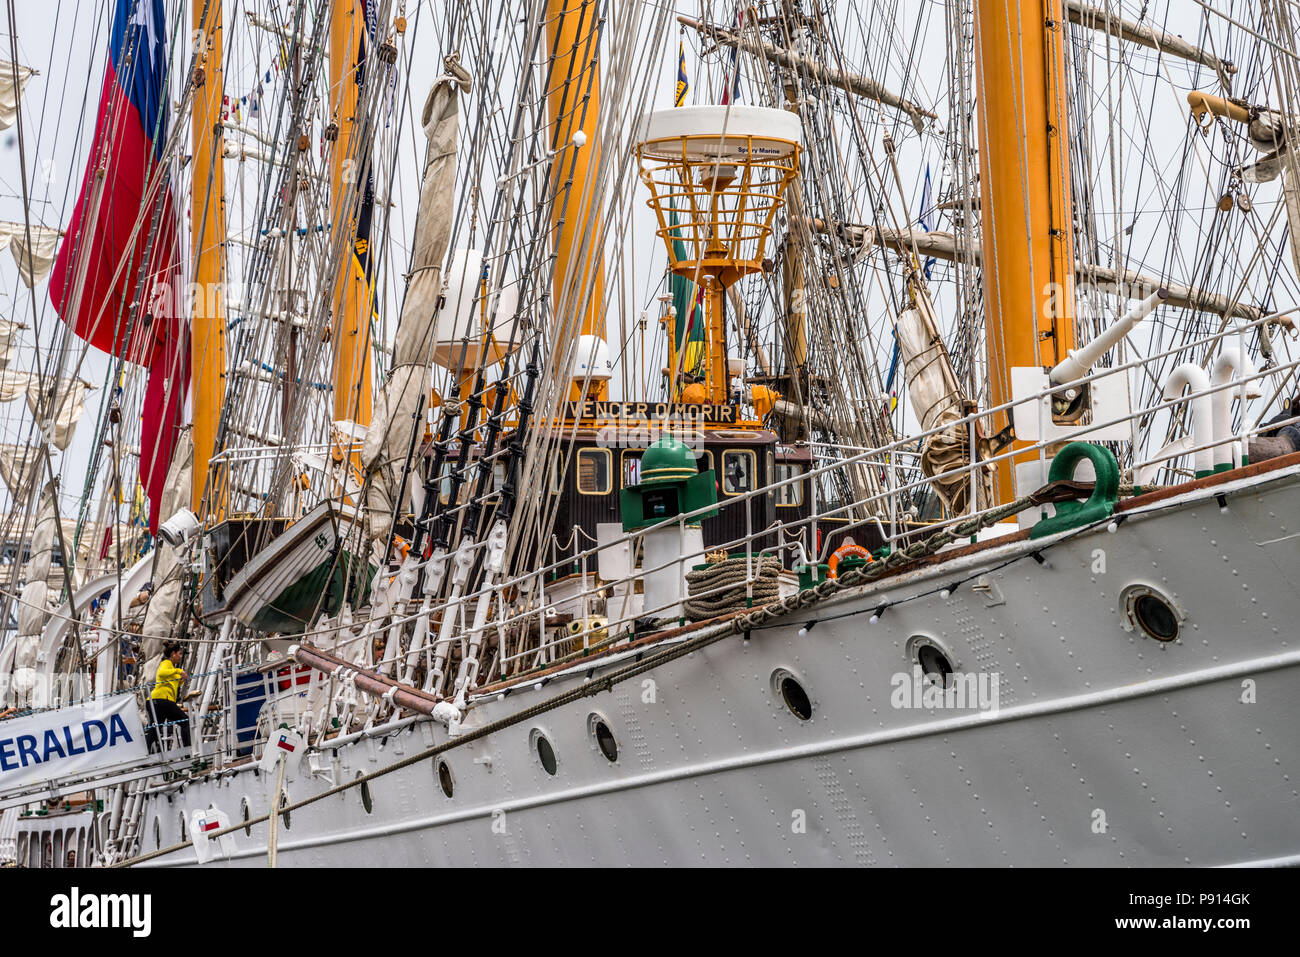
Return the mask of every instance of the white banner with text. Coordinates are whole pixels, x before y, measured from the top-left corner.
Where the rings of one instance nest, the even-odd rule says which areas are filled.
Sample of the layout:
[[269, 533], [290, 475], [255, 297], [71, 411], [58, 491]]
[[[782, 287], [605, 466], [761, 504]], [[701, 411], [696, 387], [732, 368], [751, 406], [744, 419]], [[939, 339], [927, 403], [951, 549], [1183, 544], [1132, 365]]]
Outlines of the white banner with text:
[[0, 722], [0, 794], [35, 783], [87, 773], [146, 759], [148, 754], [138, 707], [133, 695], [119, 695], [114, 697]]

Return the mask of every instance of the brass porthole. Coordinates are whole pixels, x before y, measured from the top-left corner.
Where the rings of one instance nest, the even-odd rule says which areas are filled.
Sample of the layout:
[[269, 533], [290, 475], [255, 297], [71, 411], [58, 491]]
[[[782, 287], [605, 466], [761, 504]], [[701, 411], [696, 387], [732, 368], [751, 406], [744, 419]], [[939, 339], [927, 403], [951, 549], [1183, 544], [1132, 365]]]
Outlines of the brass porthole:
[[942, 687], [947, 687], [949, 683], [954, 670], [947, 656], [935, 645], [928, 643], [918, 644], [917, 653], [917, 660], [924, 675], [929, 677]]
[[771, 686], [773, 691], [793, 715], [801, 721], [807, 721], [811, 719], [814, 709], [810, 696], [801, 680], [787, 669], [779, 668], [771, 675]]
[[454, 781], [449, 767], [446, 761], [438, 759], [435, 764], [435, 772], [440, 786], [445, 796], [449, 798], [453, 797], [454, 789]]
[[533, 729], [530, 735], [532, 747], [543, 769], [547, 774], [552, 776], [556, 775], [558, 768], [558, 763], [555, 751], [548, 737], [539, 729]]
[[619, 752], [616, 738], [605, 719], [600, 714], [592, 713], [589, 717], [588, 722], [590, 732], [600, 752], [609, 762], [613, 763], [617, 761]]
[[1124, 616], [1123, 627], [1127, 630], [1161, 643], [1177, 641], [1181, 633], [1181, 623], [1187, 616], [1172, 599], [1150, 586], [1143, 584], [1129, 585], [1121, 594], [1121, 606]]
[[953, 653], [937, 639], [925, 634], [913, 634], [906, 643], [906, 652], [914, 668], [919, 667], [923, 677], [927, 678], [937, 687], [946, 688], [951, 686], [953, 675], [959, 671], [959, 665]]

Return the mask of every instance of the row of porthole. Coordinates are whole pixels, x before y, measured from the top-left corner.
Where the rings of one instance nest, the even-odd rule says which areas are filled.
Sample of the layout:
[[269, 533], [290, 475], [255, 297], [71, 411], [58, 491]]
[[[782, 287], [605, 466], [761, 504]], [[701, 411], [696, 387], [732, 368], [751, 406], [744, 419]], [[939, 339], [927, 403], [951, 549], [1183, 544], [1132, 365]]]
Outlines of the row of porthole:
[[[779, 668], [773, 675], [773, 685], [788, 709], [802, 721], [810, 720], [813, 712], [811, 700], [800, 682], [788, 671]], [[588, 716], [588, 729], [600, 753], [611, 763], [617, 762], [619, 751], [617, 741], [607, 722], [599, 714], [593, 713]], [[548, 775], [555, 776], [558, 772], [558, 759], [551, 741], [539, 727], [530, 731], [530, 748], [536, 755], [542, 768]], [[449, 799], [454, 793], [454, 781], [447, 761], [438, 757], [435, 761], [435, 774], [442, 790]], [[367, 813], [373, 813], [373, 799], [368, 782], [363, 781], [359, 786], [362, 803]], [[250, 813], [249, 805], [246, 798], [242, 803], [242, 814], [245, 833], [251, 836]], [[282, 810], [281, 818], [287, 831], [290, 827], [290, 813]], [[159, 821], [155, 818], [155, 845], [160, 845]], [[282, 802], [288, 803], [287, 792]], [[184, 818], [180, 828], [184, 831]], [[363, 776], [359, 770], [357, 776]]]
[[[1138, 584], [1124, 588], [1121, 598], [1127, 620], [1126, 628], [1162, 643], [1172, 642], [1179, 637], [1181, 620], [1187, 616], [1170, 599], [1150, 586]], [[955, 671], [954, 666], [946, 653], [929, 638], [918, 635], [909, 641], [913, 655], [923, 674], [935, 680], [942, 686], [947, 687]], [[785, 669], [778, 669], [772, 674], [771, 687], [780, 697], [789, 711], [802, 721], [811, 720], [813, 707], [807, 692], [797, 678]]]
[[[810, 698], [800, 682], [791, 674], [782, 668], [773, 674], [773, 685], [792, 714], [805, 721], [812, 717], [813, 707]], [[611, 763], [617, 762], [619, 751], [617, 741], [607, 722], [599, 714], [593, 713], [588, 716], [588, 728], [601, 754]], [[558, 761], [554, 748], [546, 734], [539, 728], [534, 728], [530, 734], [530, 750], [534, 751], [544, 771], [551, 776], [558, 774]], [[454, 782], [448, 762], [438, 757], [435, 761], [435, 773], [441, 789], [449, 799], [454, 793]], [[359, 787], [362, 804], [367, 813], [373, 813], [373, 799], [368, 782], [362, 781]], [[242, 802], [242, 815], [245, 834], [251, 836], [250, 811], [247, 799]], [[290, 828], [290, 814], [287, 810], [280, 813], [286, 830]], [[160, 846], [160, 822], [155, 818], [155, 845]], [[287, 792], [282, 800], [285, 805], [289, 802]], [[185, 828], [182, 816], [181, 829], [183, 835]], [[358, 770], [357, 777], [364, 775]]]
[[[812, 703], [805, 690], [795, 677], [782, 669], [773, 674], [773, 683], [789, 710], [801, 720], [810, 720], [813, 710]], [[611, 763], [617, 763], [619, 752], [617, 740], [605, 719], [595, 712], [588, 716], [588, 729], [600, 753]], [[543, 770], [552, 777], [558, 773], [558, 759], [551, 741], [539, 727], [530, 732], [530, 748], [536, 755]], [[435, 761], [435, 774], [443, 793], [450, 798], [454, 793], [454, 781], [447, 761], [438, 757]], [[367, 781], [358, 785], [363, 806], [367, 813], [373, 813], [373, 798]], [[242, 814], [245, 833], [251, 836], [250, 811], [246, 798], [242, 803]], [[281, 818], [287, 831], [290, 826], [290, 813], [282, 810]], [[159, 822], [155, 819], [155, 845], [160, 844]], [[286, 792], [283, 801], [288, 804], [288, 796]], [[182, 818], [182, 833], [185, 824]], [[357, 771], [358, 778], [363, 772]]]
[[[813, 705], [805, 689], [793, 675], [780, 668], [773, 676], [773, 685], [790, 711], [802, 721], [812, 719]], [[607, 723], [598, 714], [592, 713], [588, 719], [589, 730], [601, 753], [613, 764], [619, 758], [617, 741]], [[558, 761], [554, 748], [546, 734], [539, 728], [534, 728], [530, 733], [530, 750], [534, 751], [544, 771], [551, 776], [558, 774]], [[448, 764], [444, 759], [438, 758], [435, 765], [435, 771], [440, 787], [449, 799], [454, 793], [454, 781]]]
[[[1150, 589], [1142, 589], [1130, 599], [1130, 617], [1144, 633], [1161, 641], [1169, 641], [1178, 636], [1177, 615], [1164, 597]], [[772, 675], [772, 685], [789, 711], [801, 721], [809, 721], [813, 714], [812, 702], [806, 690], [797, 678], [786, 669], [779, 669]], [[916, 642], [915, 655], [923, 672], [946, 686], [955, 669], [944, 652], [927, 639]], [[601, 717], [594, 713], [589, 716], [589, 728], [601, 752], [611, 763], [617, 761], [618, 747], [612, 732]], [[547, 774], [554, 776], [558, 770], [558, 761], [552, 744], [541, 729], [534, 728], [530, 735], [530, 749], [534, 751]], [[454, 794], [454, 784], [449, 767], [445, 760], [437, 759], [436, 772], [441, 787], [448, 798]], [[371, 808], [368, 790], [363, 783], [363, 801], [368, 812]]]
[[[588, 718], [588, 729], [600, 753], [611, 763], [617, 763], [619, 752], [617, 741], [607, 722], [599, 714], [593, 713]], [[558, 759], [553, 745], [545, 733], [539, 728], [534, 728], [529, 735], [529, 748], [535, 753], [542, 768], [547, 774], [553, 776], [558, 773]], [[435, 762], [435, 773], [440, 787], [447, 797], [453, 797], [455, 784], [447, 761], [439, 757]]]
[[[1125, 608], [1130, 624], [1143, 634], [1162, 642], [1168, 642], [1178, 637], [1180, 615], [1163, 595], [1146, 586], [1133, 586], [1125, 590]], [[811, 700], [799, 680], [783, 668], [773, 674], [772, 683], [788, 710], [802, 721], [810, 720], [814, 711]], [[936, 678], [945, 686], [953, 671], [953, 666], [945, 654], [930, 641], [919, 641], [916, 646], [917, 661], [924, 673]], [[613, 764], [618, 759], [618, 744], [609, 726], [598, 714], [592, 713], [588, 719], [589, 729], [601, 753]], [[535, 728], [530, 735], [530, 745], [546, 773], [553, 776], [558, 773], [558, 761], [552, 744], [541, 729]], [[435, 768], [440, 787], [448, 798], [454, 794], [454, 782], [447, 761], [437, 758]], [[359, 789], [366, 813], [373, 812], [373, 798], [367, 782], [362, 782]], [[245, 799], [242, 809], [245, 833], [251, 835], [249, 806]], [[155, 846], [161, 846], [161, 820], [155, 819]], [[286, 831], [290, 826], [290, 813], [284, 810], [281, 815]], [[181, 830], [183, 836], [186, 827], [182, 817]], [[289, 803], [287, 793], [283, 803]]]

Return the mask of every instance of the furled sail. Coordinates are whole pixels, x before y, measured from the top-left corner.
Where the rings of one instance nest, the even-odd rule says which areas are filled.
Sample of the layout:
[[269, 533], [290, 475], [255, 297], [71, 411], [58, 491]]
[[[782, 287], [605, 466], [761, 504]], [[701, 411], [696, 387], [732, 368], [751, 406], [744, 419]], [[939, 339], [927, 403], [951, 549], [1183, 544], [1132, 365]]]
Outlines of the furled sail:
[[25, 284], [31, 289], [48, 275], [54, 263], [61, 232], [56, 229], [22, 223], [0, 222], [0, 249], [9, 247]]
[[56, 448], [63, 452], [71, 441], [72, 433], [85, 410], [84, 399], [87, 392], [94, 385], [82, 379], [60, 379], [53, 387], [43, 387], [40, 380], [35, 377], [29, 377], [26, 393], [28, 407], [37, 420], [42, 432]]
[[[165, 546], [159, 550], [153, 575], [154, 587], [150, 597], [143, 624], [140, 652], [144, 661], [161, 654], [165, 636], [171, 635], [180, 606], [182, 587], [181, 573], [186, 567], [179, 562], [174, 549]], [[193, 445], [191, 431], [187, 426], [178, 440], [170, 465], [160, 505], [160, 514], [170, 516], [189, 505], [193, 467]]]
[[33, 68], [7, 61], [0, 61], [0, 130], [9, 129], [17, 119], [18, 106], [25, 84], [36, 72]]
[[[1080, 261], [1075, 264], [1076, 281], [1081, 285], [1104, 287], [1113, 294], [1140, 301], [1157, 288], [1165, 288], [1170, 294], [1164, 305], [1205, 311], [1254, 321], [1263, 315], [1257, 307], [1233, 297], [1211, 292], [1200, 287], [1184, 285], [1155, 276], [1141, 274], [1131, 268], [1121, 270]], [[863, 254], [872, 246], [887, 248], [905, 256], [911, 254], [950, 261], [969, 260], [975, 265], [982, 264], [982, 247], [980, 243], [942, 230], [926, 230], [879, 228], [806, 217], [808, 228], [820, 234], [832, 236]]]
[[[917, 285], [914, 289], [915, 301], [913, 306], [899, 314], [895, 328], [909, 396], [923, 430], [944, 429], [925, 438], [922, 444], [921, 469], [926, 476], [933, 477], [969, 464], [969, 429], [958, 424], [963, 417], [962, 395], [945, 346], [939, 333], [933, 307], [925, 289]], [[968, 475], [963, 473], [937, 479], [930, 483], [951, 513], [960, 512], [966, 505], [969, 486]]]
[[1276, 111], [1263, 111], [1260, 116], [1250, 122], [1247, 128], [1248, 137], [1255, 149], [1265, 154], [1261, 159], [1241, 170], [1242, 181], [1250, 183], [1264, 183], [1282, 177], [1281, 190], [1287, 217], [1289, 241], [1297, 276], [1300, 276], [1300, 184], [1297, 180], [1297, 168], [1287, 168], [1295, 164], [1293, 145], [1300, 130], [1300, 122], [1293, 119], [1289, 123], [1286, 117]]
[[20, 371], [7, 367], [0, 370], [0, 402], [7, 402], [12, 401], [22, 395], [39, 382], [39, 378], [29, 373]]
[[48, 484], [42, 491], [39, 511], [30, 546], [31, 556], [25, 572], [29, 580], [44, 580], [48, 578], [52, 565], [52, 559], [57, 533], [57, 526], [52, 487]]
[[467, 74], [440, 76], [429, 92], [421, 118], [428, 142], [417, 217], [411, 273], [394, 344], [393, 368], [378, 397], [362, 448], [362, 463], [369, 479], [368, 505], [372, 540], [382, 543], [390, 531], [400, 480], [398, 465], [406, 455], [418, 424], [415, 420], [421, 397], [428, 393], [429, 362], [443, 280], [443, 265], [450, 239], [457, 159], [459, 118], [458, 90], [468, 91], [470, 84]]
[[805, 57], [795, 50], [775, 46], [751, 33], [741, 34], [679, 15], [678, 21], [723, 45], [737, 47], [827, 86], [838, 87], [858, 96], [878, 101], [908, 114], [918, 132], [924, 132], [926, 120], [937, 120], [937, 114], [886, 89], [883, 84], [871, 78], [828, 67]]
[[16, 356], [18, 341], [21, 331], [26, 327], [21, 324], [6, 320], [0, 320], [0, 371], [8, 369], [12, 364]]
[[41, 633], [49, 616], [49, 603], [50, 591], [47, 581], [51, 569], [57, 529], [52, 485], [47, 485], [41, 496], [41, 503], [31, 542], [31, 557], [26, 569], [27, 581], [20, 592], [17, 614], [17, 627], [11, 684], [14, 704], [21, 706], [31, 704], [31, 696], [36, 687], [37, 678], [36, 671]]
[[28, 445], [0, 444], [0, 477], [8, 488], [15, 501], [21, 500], [39, 474], [39, 452]]

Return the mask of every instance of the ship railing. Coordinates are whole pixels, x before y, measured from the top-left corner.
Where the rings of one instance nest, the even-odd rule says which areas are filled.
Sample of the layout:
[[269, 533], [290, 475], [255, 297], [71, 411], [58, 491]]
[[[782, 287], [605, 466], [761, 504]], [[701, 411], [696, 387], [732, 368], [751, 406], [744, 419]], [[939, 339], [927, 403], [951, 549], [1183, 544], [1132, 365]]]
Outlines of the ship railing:
[[[566, 633], [548, 638], [545, 620], [546, 609], [543, 602], [543, 609], [526, 611], [499, 619], [492, 625], [504, 627], [537, 615], [540, 635], [538, 645], [525, 648], [513, 654], [498, 654], [497, 660], [484, 676], [485, 680], [494, 672], [502, 677], [509, 677], [508, 665], [518, 662], [526, 662], [531, 667], [555, 662], [560, 648], [573, 649], [579, 640], [587, 647], [601, 631], [608, 635], [618, 635], [621, 627], [641, 617], [653, 617], [653, 613], [671, 607], [644, 608], [639, 615], [606, 616], [606, 624], [599, 626], [588, 626], [578, 633]], [[789, 526], [773, 525], [755, 535], [751, 533], [727, 543], [715, 544], [696, 553], [686, 555], [656, 567], [639, 569], [636, 574], [615, 581], [596, 584], [567, 599], [572, 602], [585, 601], [589, 603], [618, 585], [627, 582], [632, 582], [648, 573], [680, 563], [685, 564], [694, 559], [703, 559], [708, 552], [730, 548], [736, 545], [745, 545], [751, 563], [745, 584], [751, 585], [757, 580], [753, 573], [762, 554], [771, 549], [760, 549], [756, 554], [751, 547], [757, 539], [776, 530], [785, 530]], [[1241, 389], [1248, 381], [1295, 370], [1300, 361], [1273, 367], [1257, 374], [1155, 404], [1110, 422], [1100, 421], [1086, 427], [1080, 427], [1076, 435], [1082, 435], [1117, 421], [1124, 421], [1164, 409], [1171, 409], [1194, 398], [1227, 389]], [[1182, 447], [1139, 463], [1139, 467], [1192, 454], [1201, 448], [1210, 448], [1227, 443], [1248, 441], [1251, 436], [1283, 426], [1287, 422], [1283, 421], [1264, 426], [1259, 425], [1202, 446]], [[1022, 450], [1017, 450], [975, 464], [974, 468], [984, 467], [1001, 459], [1045, 449], [1059, 440], [1045, 440]], [[822, 515], [827, 516], [838, 512], [847, 512], [856, 505], [868, 504], [883, 496], [877, 495]], [[968, 513], [940, 522], [930, 523], [929, 528], [937, 529], [969, 517]], [[713, 590], [693, 593], [691, 598], [700, 598], [736, 587], [728, 585]], [[925, 487], [932, 479], [926, 478], [905, 485], [895, 491]], [[938, 477], [973, 471], [970, 465], [949, 471]], [[639, 532], [601, 546], [605, 548], [644, 533]], [[572, 566], [574, 556], [567, 556], [559, 565]], [[761, 489], [755, 490], [754, 494], [765, 494], [774, 486], [767, 486]], [[584, 561], [600, 548], [589, 550], [581, 556]], [[478, 593], [471, 592], [463, 597], [463, 601], [471, 601]], [[739, 502], [743, 496], [738, 496], [729, 503], [720, 503], [720, 507]], [[800, 481], [806, 479], [810, 473], [806, 473], [789, 481]], [[792, 548], [802, 546], [801, 542], [781, 546]], [[606, 601], [607, 612], [610, 606], [608, 602], [618, 600], [618, 595]], [[681, 516], [676, 521], [684, 523], [690, 516]], [[528, 576], [521, 576], [511, 582], [517, 584]], [[554, 571], [553, 565], [541, 571]], [[1032, 398], [1017, 401], [1032, 401]]]
[[[1044, 439], [981, 460], [976, 453], [976, 423], [1019, 406], [1039, 402], [1066, 389], [1120, 375], [1161, 359], [1200, 353], [1203, 360], [1214, 353], [1211, 346], [1234, 338], [1241, 342], [1252, 329], [1297, 311], [1298, 307], [1234, 326], [1156, 354], [1092, 371], [1081, 378], [1044, 389], [875, 449], [867, 449], [666, 520], [648, 528], [628, 532], [486, 586], [466, 589], [456, 601], [434, 604], [433, 615], [470, 608], [484, 596], [512, 594], [527, 596], [527, 606], [508, 612], [498, 600], [498, 615], [486, 625], [503, 637], [513, 625], [529, 636], [536, 622], [538, 643], [508, 655], [500, 642], [491, 668], [481, 672], [485, 681], [490, 672], [508, 678], [510, 665], [522, 662], [547, 663], [555, 661], [562, 649], [605, 642], [596, 638], [601, 631], [611, 638], [622, 634], [640, 618], [653, 618], [676, 603], [617, 617], [606, 615], [603, 626], [586, 620], [582, 631], [555, 636], [546, 623], [552, 604], [546, 600], [546, 583], [578, 566], [584, 573], [578, 590], [563, 601], [588, 609], [603, 599], [608, 613], [620, 594], [634, 592], [636, 582], [647, 575], [675, 566], [692, 567], [716, 551], [744, 552], [747, 572], [744, 583], [751, 598], [760, 556], [771, 548], [760, 541], [773, 534], [796, 535], [774, 547], [804, 550], [816, 543], [816, 521], [840, 516], [869, 515], [890, 548], [916, 529], [899, 529], [897, 505], [902, 495], [925, 489], [940, 480], [963, 476], [972, 488], [970, 507], [962, 513], [924, 525], [931, 532], [994, 510], [998, 503], [978, 503], [979, 474], [999, 463], [1038, 454], [1045, 477], [1048, 448], [1064, 441], [1059, 437]], [[700, 522], [713, 509], [742, 508], [746, 520], [744, 533], [727, 542], [715, 543], [652, 567], [632, 568], [631, 574], [607, 582], [589, 574], [602, 550], [626, 545], [634, 557], [645, 534], [669, 526]], [[813, 495], [818, 479], [848, 466], [861, 464], [883, 469], [887, 479], [883, 490], [819, 513], [814, 506], [811, 519], [753, 529], [752, 499], [799, 482]], [[1279, 391], [1300, 366], [1300, 360], [1277, 365], [1134, 410], [1128, 414], [1072, 427], [1070, 440], [1086, 440], [1088, 435], [1127, 421], [1135, 439], [1140, 435], [1140, 420], [1222, 391], [1236, 392], [1240, 399], [1239, 414], [1245, 422], [1247, 384], [1281, 376]], [[926, 437], [964, 426], [970, 435], [969, 462], [933, 476], [898, 478], [901, 472], [917, 473], [915, 467], [900, 464]], [[1280, 425], [1264, 426], [1257, 424], [1194, 448], [1177, 448], [1136, 464], [1140, 467], [1189, 455], [1200, 449], [1241, 442]], [[431, 656], [439, 643], [433, 638], [419, 650], [403, 652], [397, 657], [406, 662], [412, 655]], [[708, 597], [737, 587], [734, 583], [690, 595], [691, 599]], [[807, 524], [807, 536], [797, 536], [797, 525]], [[394, 617], [395, 625], [418, 616]], [[487, 547], [484, 541], [467, 546], [472, 550]], [[449, 640], [460, 643], [463, 634]]]

